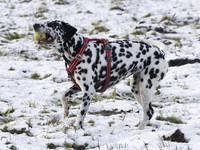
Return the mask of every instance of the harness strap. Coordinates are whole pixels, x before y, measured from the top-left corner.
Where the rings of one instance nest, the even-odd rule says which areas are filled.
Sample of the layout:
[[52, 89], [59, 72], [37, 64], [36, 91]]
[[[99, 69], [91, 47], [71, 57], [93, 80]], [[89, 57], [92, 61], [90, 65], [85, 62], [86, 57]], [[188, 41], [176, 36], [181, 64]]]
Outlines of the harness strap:
[[84, 43], [81, 49], [75, 56], [69, 67], [67, 67], [67, 63], [65, 61], [65, 66], [68, 71], [70, 72], [71, 76], [71, 78], [74, 84], [80, 89], [79, 85], [78, 85], [73, 77], [74, 70], [80, 61], [84, 52], [87, 47], [88, 42], [91, 41], [98, 41], [103, 43], [104, 47], [105, 51], [106, 49], [107, 66], [106, 80], [104, 84], [101, 89], [96, 92], [104, 92], [107, 88], [109, 84], [110, 80], [111, 66], [111, 60], [112, 62], [111, 55], [111, 47], [109, 43], [104, 39], [91, 39], [85, 38], [84, 41]]

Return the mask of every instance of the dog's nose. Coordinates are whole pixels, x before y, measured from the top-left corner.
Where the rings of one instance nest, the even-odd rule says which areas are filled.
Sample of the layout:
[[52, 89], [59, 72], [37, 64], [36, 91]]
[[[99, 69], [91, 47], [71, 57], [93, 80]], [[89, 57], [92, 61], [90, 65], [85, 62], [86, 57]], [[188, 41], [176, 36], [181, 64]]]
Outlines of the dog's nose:
[[40, 24], [34, 24], [33, 26], [36, 31], [40, 26]]

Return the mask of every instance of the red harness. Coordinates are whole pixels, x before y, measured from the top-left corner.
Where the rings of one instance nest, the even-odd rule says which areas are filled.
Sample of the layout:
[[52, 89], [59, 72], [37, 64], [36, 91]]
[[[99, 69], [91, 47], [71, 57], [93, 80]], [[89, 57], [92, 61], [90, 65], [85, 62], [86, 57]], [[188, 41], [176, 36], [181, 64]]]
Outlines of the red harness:
[[65, 61], [65, 66], [67, 70], [71, 73], [71, 78], [73, 82], [76, 86], [77, 87], [80, 89], [79, 85], [78, 85], [73, 77], [74, 70], [80, 61], [84, 52], [87, 47], [88, 42], [91, 41], [98, 41], [103, 43], [104, 47], [105, 51], [106, 49], [107, 65], [107, 69], [106, 80], [104, 84], [100, 90], [96, 92], [104, 92], [107, 88], [109, 84], [110, 80], [111, 64], [111, 47], [108, 42], [104, 39], [91, 39], [85, 38], [84, 41], [84, 43], [81, 49], [75, 56], [69, 67], [67, 67], [67, 63]]

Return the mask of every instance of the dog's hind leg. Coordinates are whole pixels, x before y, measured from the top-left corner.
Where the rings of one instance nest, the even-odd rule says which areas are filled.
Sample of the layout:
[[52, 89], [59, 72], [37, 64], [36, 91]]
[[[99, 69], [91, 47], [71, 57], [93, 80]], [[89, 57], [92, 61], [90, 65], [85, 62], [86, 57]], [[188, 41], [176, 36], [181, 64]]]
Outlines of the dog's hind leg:
[[131, 89], [132, 92], [135, 98], [143, 108], [143, 119], [141, 123], [138, 128], [141, 129], [143, 129], [149, 121], [151, 118], [153, 114], [153, 110], [151, 106], [151, 89], [148, 88], [148, 90], [145, 86], [146, 84], [143, 78], [142, 79], [143, 75], [141, 78], [141, 74], [142, 73], [138, 72], [134, 74], [132, 78], [130, 83]]
[[142, 105], [140, 94], [140, 84], [141, 80], [140, 76], [140, 72], [138, 72], [134, 74], [131, 79], [130, 84], [132, 93], [136, 100]]
[[142, 84], [141, 82], [140, 88], [140, 92], [141, 104], [143, 108], [143, 119], [138, 128], [139, 129], [144, 129], [144, 128], [149, 122], [153, 115], [154, 111], [151, 105], [152, 97], [153, 94], [152, 93], [154, 92], [154, 88], [149, 89], [148, 87], [147, 89], [145, 82], [146, 84], [145, 80]]
[[[139, 88], [140, 86], [140, 92], [141, 104], [143, 108], [143, 119], [138, 128], [141, 129], [142, 129], [148, 124], [150, 119], [152, 118], [154, 111], [151, 105], [151, 104], [154, 94], [153, 94], [157, 86], [162, 79], [164, 75], [162, 74], [166, 73], [166, 69], [167, 70], [165, 67], [161, 68], [160, 66], [160, 72], [159, 69], [154, 68], [150, 69], [149, 74], [146, 74], [143, 72], [140, 73], [141, 79], [143, 78], [145, 80], [141, 80], [144, 82], [140, 82]], [[161, 71], [162, 69], [162, 73]]]
[[64, 118], [68, 116], [69, 114], [69, 107], [67, 101], [67, 97], [68, 97], [80, 91], [80, 89], [78, 89], [74, 84], [71, 88], [61, 94], [60, 98], [61, 104], [62, 102], [63, 112]]
[[[157, 61], [154, 63], [153, 64], [152, 62], [153, 66], [147, 66], [149, 67], [145, 70], [149, 70], [150, 71], [141, 72], [140, 74], [141, 80], [142, 78], [144, 79], [142, 83], [141, 81], [140, 88], [140, 94], [143, 110], [143, 119], [141, 123], [138, 128], [141, 129], [143, 129], [148, 123], [151, 118], [152, 118], [154, 111], [151, 105], [152, 100], [153, 98], [151, 97], [155, 95], [153, 94], [156, 88], [159, 83], [163, 78], [167, 71], [168, 65], [167, 61], [160, 59], [158, 65]], [[158, 53], [153, 53], [157, 56]], [[157, 64], [157, 66], [154, 65], [155, 64]]]

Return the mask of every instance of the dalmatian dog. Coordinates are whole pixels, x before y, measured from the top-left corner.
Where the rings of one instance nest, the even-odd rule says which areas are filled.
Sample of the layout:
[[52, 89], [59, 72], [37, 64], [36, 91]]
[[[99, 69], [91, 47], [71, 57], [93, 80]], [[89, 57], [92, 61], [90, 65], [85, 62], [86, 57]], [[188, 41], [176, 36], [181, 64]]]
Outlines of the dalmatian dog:
[[[144, 42], [145, 41], [120, 40], [115, 41], [108, 41], [111, 48], [111, 57], [112, 59], [111, 64], [110, 81], [108, 85], [108, 88], [113, 86], [122, 80], [130, 76], [131, 76], [131, 90], [135, 98], [142, 107], [143, 109], [143, 119], [138, 128], [143, 129], [152, 117], [154, 111], [151, 105], [153, 92], [158, 84], [164, 77], [168, 68], [168, 64], [165, 58], [165, 54], [166, 46], [161, 42], [152, 40]], [[83, 95], [79, 113], [78, 113], [75, 124], [77, 129], [83, 128], [83, 122], [95, 92], [101, 89], [106, 79], [107, 64], [106, 55], [106, 51], [102, 43], [98, 41], [90, 41], [87, 46], [80, 61], [76, 67], [73, 76], [80, 89], [75, 85], [63, 93], [60, 98], [62, 104], [65, 118], [69, 115], [69, 111], [68, 98], [81, 90]], [[38, 41], [40, 45], [50, 46], [58, 50], [68, 65], [70, 64], [83, 45], [85, 37], [77, 33], [77, 29], [65, 22], [56, 20], [56, 21], [47, 22], [40, 24], [34, 24], [33, 26], [35, 31], [47, 34], [45, 39]]]

